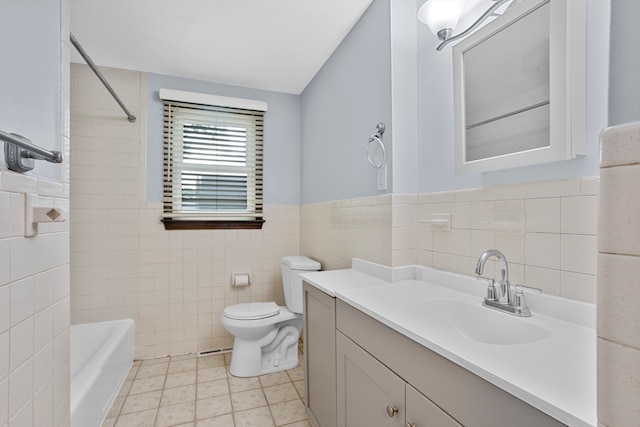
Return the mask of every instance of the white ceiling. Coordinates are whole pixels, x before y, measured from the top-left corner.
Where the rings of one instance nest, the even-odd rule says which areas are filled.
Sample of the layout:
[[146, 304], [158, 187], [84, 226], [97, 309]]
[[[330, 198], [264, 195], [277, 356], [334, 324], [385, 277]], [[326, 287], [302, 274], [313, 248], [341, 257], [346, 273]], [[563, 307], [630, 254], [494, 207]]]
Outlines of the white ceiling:
[[[294, 94], [300, 94], [368, 7], [372, 0], [71, 0], [71, 31], [96, 65], [149, 72]], [[72, 62], [84, 62], [78, 53], [72, 47]]]

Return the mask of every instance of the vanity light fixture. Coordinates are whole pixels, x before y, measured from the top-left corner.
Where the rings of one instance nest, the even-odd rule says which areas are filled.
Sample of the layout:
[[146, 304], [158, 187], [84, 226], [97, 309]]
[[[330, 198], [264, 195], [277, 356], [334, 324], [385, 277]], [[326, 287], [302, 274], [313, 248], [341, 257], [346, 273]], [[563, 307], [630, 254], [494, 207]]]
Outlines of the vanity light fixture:
[[437, 47], [437, 51], [441, 51], [446, 45], [454, 41], [465, 37], [470, 34], [482, 24], [486, 19], [495, 14], [496, 10], [506, 3], [511, 0], [491, 0], [492, 4], [471, 26], [459, 34], [453, 35], [453, 32], [459, 21], [462, 9], [463, 2], [460, 0], [427, 0], [420, 8], [418, 12], [418, 17], [419, 21], [425, 23], [441, 42]]

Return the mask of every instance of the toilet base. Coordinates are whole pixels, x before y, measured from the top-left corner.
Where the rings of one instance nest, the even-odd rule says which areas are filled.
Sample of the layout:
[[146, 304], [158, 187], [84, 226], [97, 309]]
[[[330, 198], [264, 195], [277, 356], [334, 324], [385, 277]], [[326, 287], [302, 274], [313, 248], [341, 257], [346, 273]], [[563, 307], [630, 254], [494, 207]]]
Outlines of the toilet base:
[[235, 337], [229, 373], [237, 377], [252, 377], [292, 369], [298, 366], [298, 342], [302, 325], [302, 318], [297, 318], [291, 322], [287, 322], [259, 342], [246, 340]]

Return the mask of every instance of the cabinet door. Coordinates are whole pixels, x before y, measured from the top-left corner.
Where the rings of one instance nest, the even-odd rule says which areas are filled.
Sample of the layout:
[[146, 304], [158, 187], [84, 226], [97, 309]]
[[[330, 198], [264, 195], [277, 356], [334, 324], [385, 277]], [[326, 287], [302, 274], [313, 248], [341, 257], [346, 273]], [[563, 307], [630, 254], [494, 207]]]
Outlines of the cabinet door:
[[329, 427], [336, 427], [336, 397], [335, 318], [335, 298], [332, 297], [305, 283], [304, 288], [304, 352], [306, 360], [305, 367], [305, 381], [306, 397], [305, 402], [309, 417], [314, 426]]
[[407, 384], [406, 389], [406, 427], [461, 427], [462, 426], [431, 401], [416, 390], [411, 386]]
[[342, 427], [358, 427], [365, 426], [388, 427], [403, 427], [405, 416], [404, 410], [405, 392], [405, 382], [385, 366], [341, 333], [337, 331], [336, 335], [337, 365], [337, 426]]

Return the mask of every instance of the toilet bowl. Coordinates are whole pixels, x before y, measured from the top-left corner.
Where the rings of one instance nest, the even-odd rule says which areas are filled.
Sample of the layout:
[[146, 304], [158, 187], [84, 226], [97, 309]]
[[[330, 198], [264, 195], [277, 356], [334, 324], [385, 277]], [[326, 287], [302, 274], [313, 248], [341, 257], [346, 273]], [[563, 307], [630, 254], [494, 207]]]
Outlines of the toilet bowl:
[[221, 318], [222, 325], [234, 337], [234, 341], [231, 364], [229, 370], [232, 375], [239, 377], [250, 377], [295, 368], [298, 364], [298, 341], [302, 327], [303, 294], [300, 273], [320, 270], [320, 263], [303, 256], [290, 256], [282, 258], [281, 267], [286, 306], [279, 306], [274, 302], [265, 302], [238, 304], [226, 307]]

